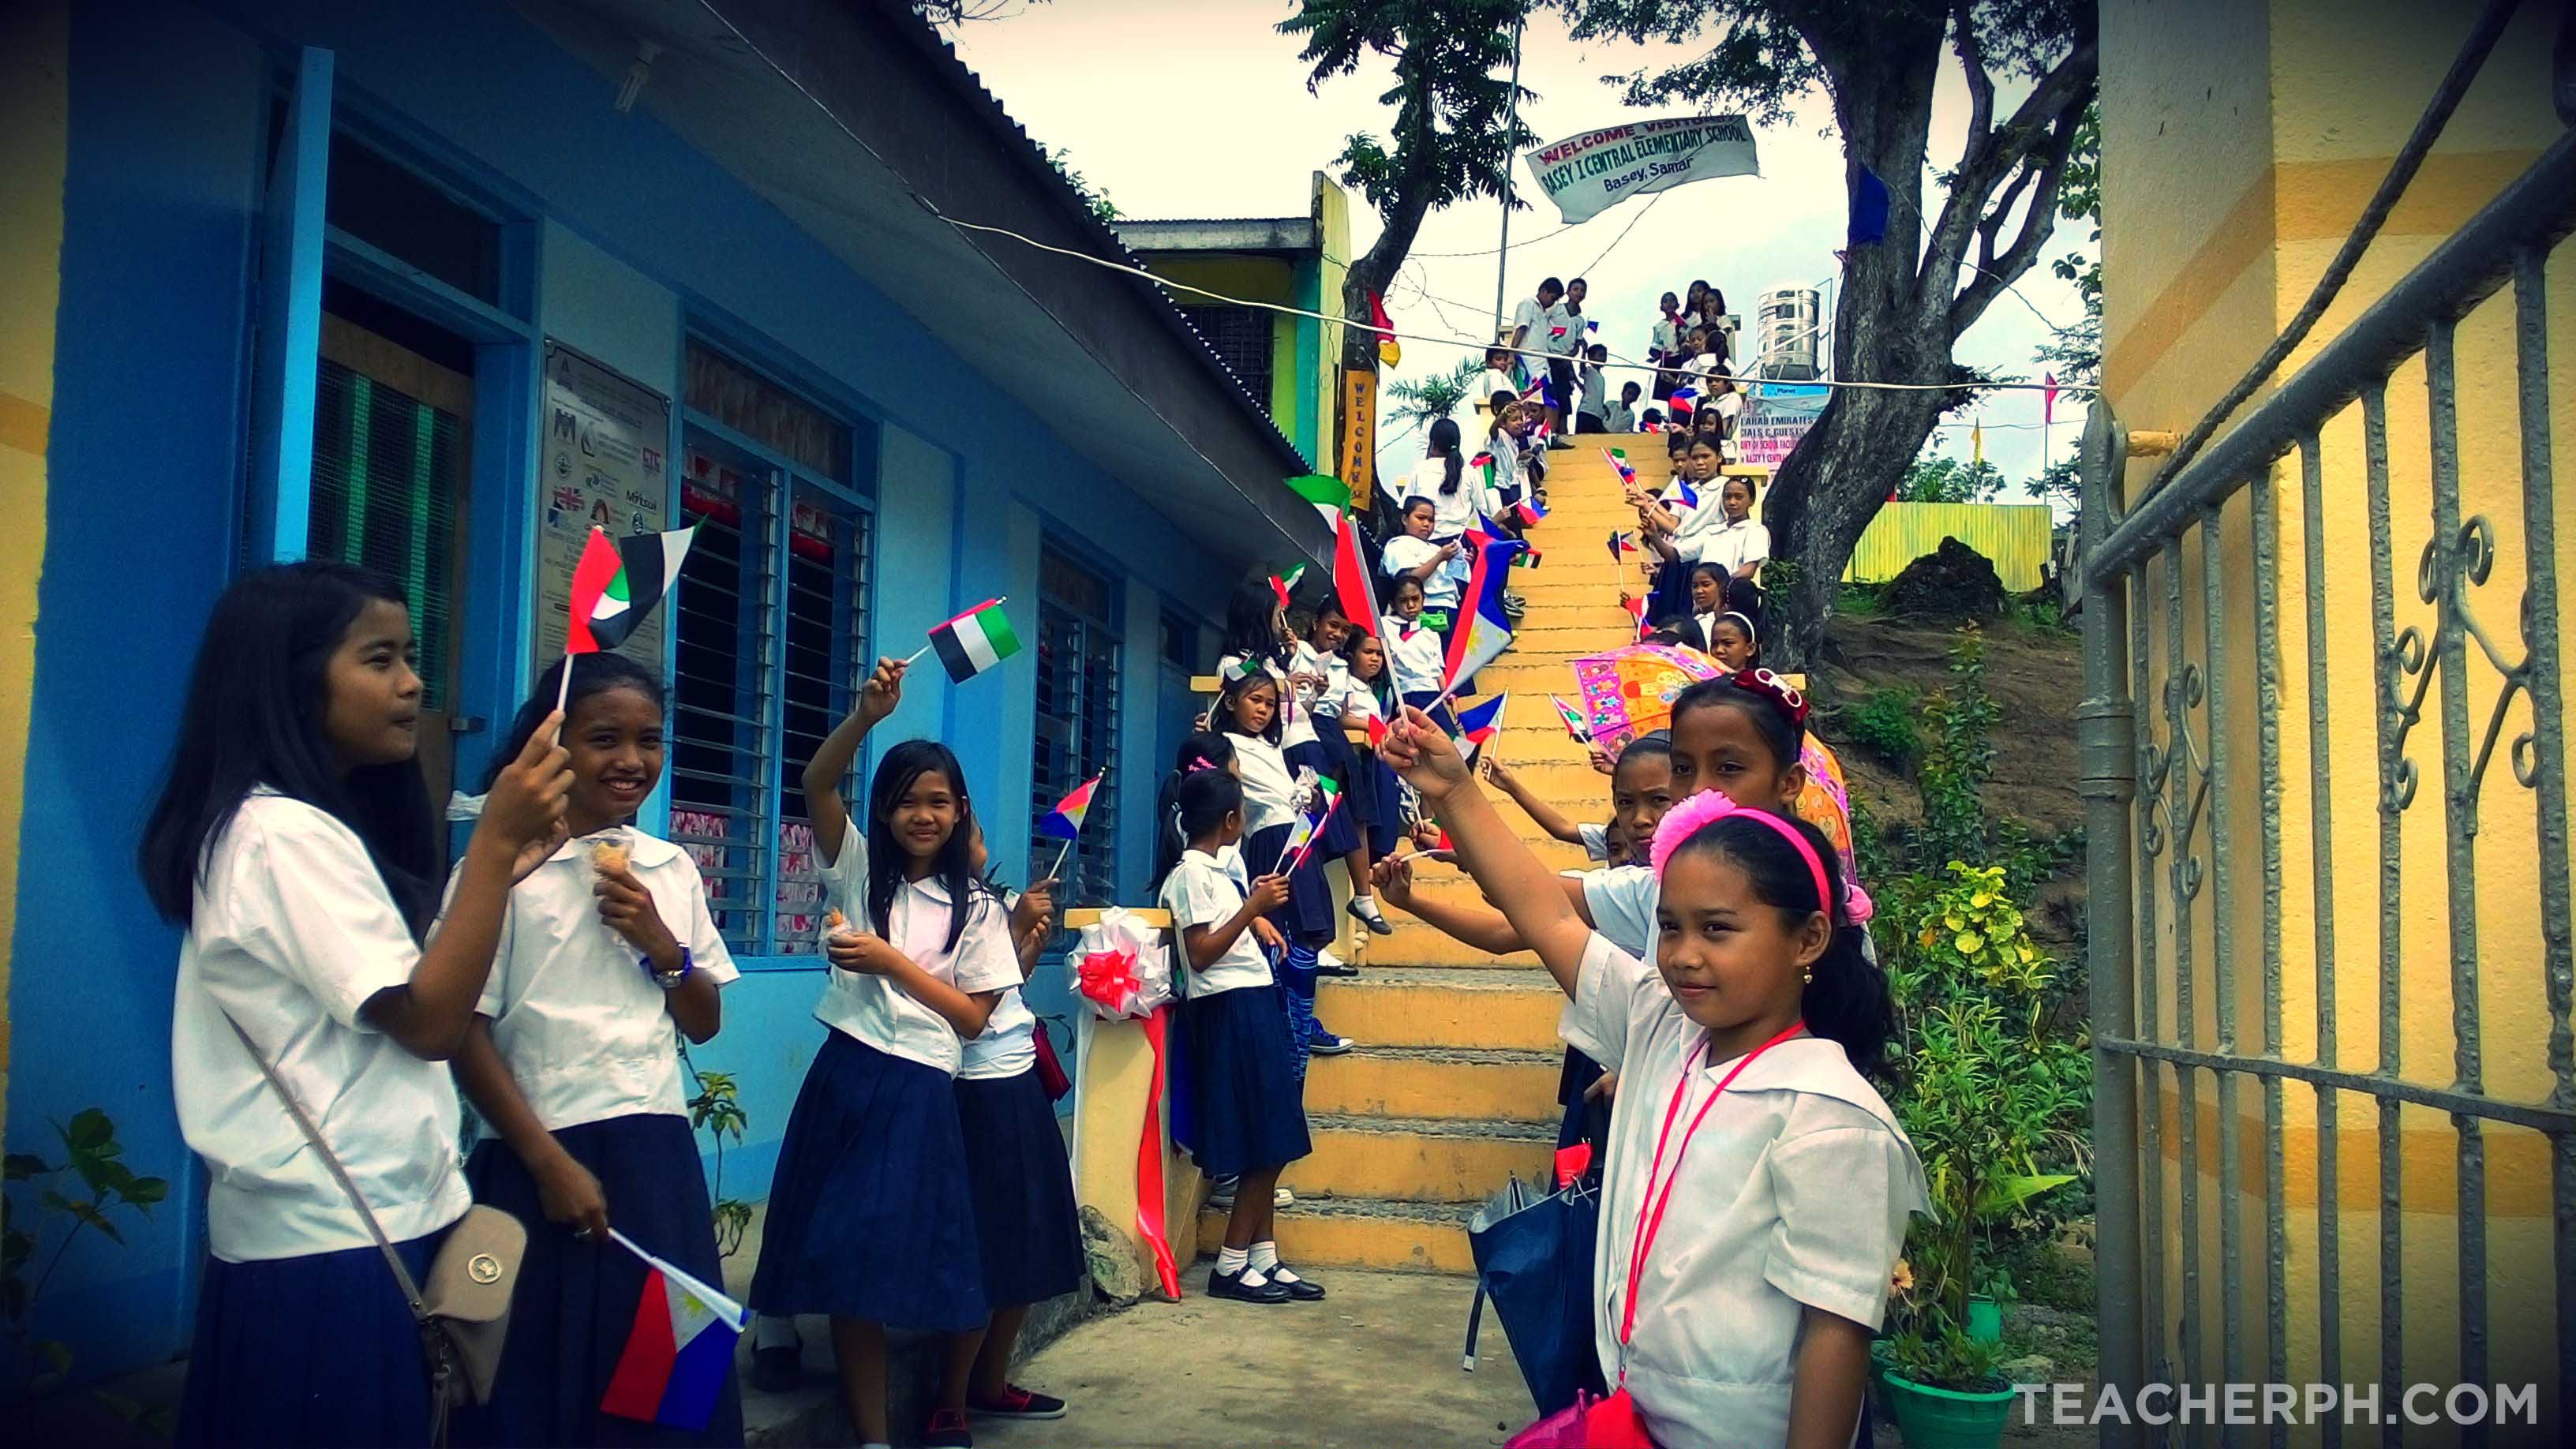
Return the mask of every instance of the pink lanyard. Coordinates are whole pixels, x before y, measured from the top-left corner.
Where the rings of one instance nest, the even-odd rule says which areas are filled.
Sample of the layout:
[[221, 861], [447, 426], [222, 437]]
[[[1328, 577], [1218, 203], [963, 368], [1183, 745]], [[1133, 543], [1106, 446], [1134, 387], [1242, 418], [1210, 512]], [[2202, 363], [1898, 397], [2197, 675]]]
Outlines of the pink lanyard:
[[[1713, 1107], [1736, 1078], [1766, 1051], [1806, 1030], [1803, 1020], [1794, 1023], [1737, 1061], [1690, 1122], [1675, 1153], [1672, 1174], [1664, 1179], [1660, 1194], [1654, 1188], [1661, 1171], [1671, 1128], [1700, 1057], [1708, 1045], [1706, 1036], [1694, 1048], [1677, 1081], [1659, 1135], [1631, 1253], [1619, 1340], [1623, 1351], [1632, 1338], [1643, 1267], [1662, 1222], [1688, 1146]], [[1624, 1352], [1620, 1376], [1624, 1384]]]

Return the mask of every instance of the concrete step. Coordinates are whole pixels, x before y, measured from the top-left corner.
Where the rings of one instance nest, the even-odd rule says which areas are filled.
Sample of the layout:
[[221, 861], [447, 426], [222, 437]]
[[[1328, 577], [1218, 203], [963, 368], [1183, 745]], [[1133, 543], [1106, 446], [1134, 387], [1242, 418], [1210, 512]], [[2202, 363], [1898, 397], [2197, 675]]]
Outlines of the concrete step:
[[1378, 1199], [1422, 1203], [1482, 1203], [1516, 1177], [1528, 1178], [1546, 1171], [1555, 1145], [1556, 1126], [1536, 1123], [1467, 1123], [1429, 1119], [1327, 1117], [1309, 1118], [1314, 1153], [1289, 1168], [1282, 1180], [1301, 1202]]
[[[1412, 1202], [1382, 1198], [1341, 1198], [1310, 1202], [1302, 1198], [1275, 1216], [1276, 1239], [1282, 1256], [1294, 1269], [1354, 1268], [1467, 1275], [1475, 1272], [1465, 1230], [1474, 1210], [1466, 1204]], [[1226, 1220], [1223, 1213], [1203, 1210], [1198, 1238], [1204, 1254], [1211, 1257], [1222, 1243]]]
[[[1386, 912], [1396, 931], [1374, 943], [1366, 963], [1369, 968], [1398, 972], [1424, 968], [1453, 968], [1487, 971], [1500, 967], [1522, 967], [1534, 972], [1540, 967], [1535, 956], [1522, 951], [1499, 957], [1459, 941], [1389, 905]], [[1336, 1028], [1365, 1041], [1372, 1040], [1334, 1018]]]
[[1346, 1054], [1310, 1060], [1305, 1102], [1309, 1114], [1487, 1121], [1550, 1122], [1556, 1120], [1561, 1053], [1494, 1048], [1432, 1050], [1364, 1046]]
[[[1540, 967], [1517, 971], [1390, 964], [1398, 960], [1381, 945], [1369, 974], [1355, 978], [1324, 978], [1317, 1010], [1335, 1029], [1373, 1047], [1461, 1048], [1485, 1046], [1545, 1052], [1558, 1046], [1557, 1024], [1566, 999]], [[1390, 909], [1390, 918], [1419, 928], [1419, 924]]]

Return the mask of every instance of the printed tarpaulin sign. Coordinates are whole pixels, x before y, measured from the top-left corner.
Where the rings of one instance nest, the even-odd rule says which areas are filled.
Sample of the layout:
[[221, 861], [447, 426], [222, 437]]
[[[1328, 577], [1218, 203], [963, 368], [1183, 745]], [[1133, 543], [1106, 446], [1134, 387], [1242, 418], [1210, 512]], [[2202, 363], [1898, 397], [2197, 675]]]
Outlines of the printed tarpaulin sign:
[[1739, 114], [1640, 122], [1577, 134], [1523, 155], [1530, 173], [1569, 225], [1584, 221], [1631, 196], [1657, 192], [1698, 180], [1760, 173], [1755, 138], [1746, 117]]
[[1832, 391], [1829, 387], [1771, 383], [1753, 383], [1749, 405], [1736, 422], [1739, 459], [1743, 464], [1777, 469], [1820, 415]]

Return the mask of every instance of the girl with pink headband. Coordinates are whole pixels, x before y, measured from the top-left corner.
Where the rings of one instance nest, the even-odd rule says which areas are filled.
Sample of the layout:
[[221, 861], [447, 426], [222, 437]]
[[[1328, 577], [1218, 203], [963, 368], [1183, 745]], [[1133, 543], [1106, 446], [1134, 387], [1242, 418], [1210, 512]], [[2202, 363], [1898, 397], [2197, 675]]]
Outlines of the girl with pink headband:
[[[1866, 1074], [1877, 1070], [1893, 1024], [1885, 979], [1867, 959], [1831, 849], [1815, 828], [1787, 813], [1796, 781], [1770, 778], [1772, 808], [1739, 807], [1721, 788], [1702, 787], [1662, 816], [1649, 853], [1656, 921], [1650, 963], [1595, 930], [1480, 792], [1450, 741], [1428, 718], [1410, 709], [1380, 748], [1445, 827], [1462, 864], [1569, 996], [1564, 1036], [1622, 1078], [1610, 1126], [1593, 1281], [1596, 1352], [1613, 1396], [1580, 1411], [1582, 1442], [1626, 1449], [1849, 1445], [1858, 1421], [1869, 1358], [1909, 1216], [1930, 1209], [1919, 1160]], [[1718, 739], [1693, 745], [1693, 767], [1722, 771], [1749, 746]]]

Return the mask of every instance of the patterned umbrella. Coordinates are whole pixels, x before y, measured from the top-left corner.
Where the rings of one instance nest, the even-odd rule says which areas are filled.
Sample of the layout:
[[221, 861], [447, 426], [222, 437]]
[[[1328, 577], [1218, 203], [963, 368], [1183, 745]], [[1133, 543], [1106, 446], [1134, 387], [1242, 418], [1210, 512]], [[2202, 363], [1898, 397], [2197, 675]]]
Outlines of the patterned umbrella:
[[1585, 722], [1594, 741], [1615, 752], [1638, 735], [1669, 726], [1674, 698], [1692, 683], [1718, 677], [1719, 667], [1703, 653], [1680, 646], [1637, 644], [1572, 661]]

